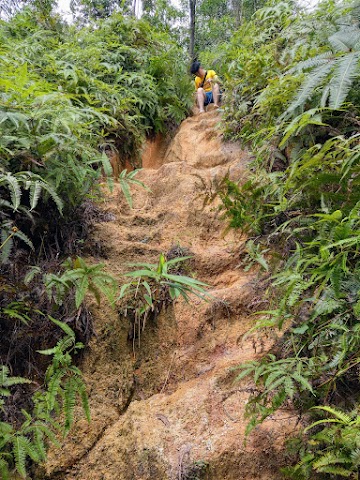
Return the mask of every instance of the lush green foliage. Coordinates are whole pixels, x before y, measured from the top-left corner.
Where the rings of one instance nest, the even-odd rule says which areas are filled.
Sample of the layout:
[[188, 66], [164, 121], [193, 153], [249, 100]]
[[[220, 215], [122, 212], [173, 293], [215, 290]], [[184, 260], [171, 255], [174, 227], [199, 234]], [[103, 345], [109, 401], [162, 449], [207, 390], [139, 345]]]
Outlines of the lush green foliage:
[[[65, 272], [61, 275], [51, 273], [44, 276], [44, 282], [49, 300], [53, 300], [58, 305], [62, 305], [71, 290], [75, 289], [75, 306], [78, 309], [84, 301], [86, 295], [88, 292], [92, 293], [100, 305], [101, 294], [105, 295], [110, 302], [114, 302], [116, 283], [115, 279], [111, 276], [103, 271], [103, 264], [87, 265], [85, 261], [78, 256], [74, 261], [69, 258], [63, 265]], [[31, 278], [37, 270], [32, 269], [25, 278], [25, 282], [29, 282]]]
[[[360, 44], [359, 5], [327, 1], [312, 13], [300, 12], [293, 3], [272, 1], [259, 11], [262, 2], [206, 0], [197, 3], [197, 50], [204, 65], [215, 68], [225, 81], [225, 135], [248, 144], [256, 156], [249, 177], [240, 185], [225, 179], [219, 191], [228, 225], [252, 235], [244, 248], [245, 269], [257, 263], [271, 275], [270, 309], [261, 313], [251, 333], [260, 328], [280, 329], [281, 335], [271, 352], [260, 360], [241, 365], [238, 380], [251, 375], [256, 387], [248, 403], [249, 431], [276, 410], [292, 404], [308, 416], [315, 415], [315, 420], [304, 432], [299, 464], [287, 471], [296, 478], [311, 478], [314, 472], [326, 476], [356, 478], [359, 466], [359, 418], [360, 271], [359, 106]], [[113, 173], [107, 154], [114, 151], [122, 160], [135, 162], [145, 137], [172, 128], [184, 118], [193, 100], [182, 52], [167, 34], [179, 12], [162, 2], [145, 1], [144, 16], [150, 23], [110, 13], [118, 7], [112, 0], [72, 2], [83, 14], [80, 24], [68, 27], [50, 13], [52, 2], [38, 2], [38, 10], [26, 10], [0, 25], [0, 127], [0, 193], [1, 263], [9, 273], [11, 262], [27, 246], [37, 260], [25, 279], [28, 285], [40, 277], [52, 315], [62, 319], [66, 307], [80, 314], [87, 292], [114, 300], [115, 282], [99, 265], [89, 266], [81, 258], [66, 261], [65, 268], [42, 269], [38, 265], [48, 243], [59, 247], [58, 232], [66, 219], [72, 220], [79, 204], [96, 194], [97, 178]], [[3, 478], [15, 468], [24, 477], [27, 457], [36, 462], [44, 460], [46, 439], [54, 441], [53, 432], [59, 429], [52, 412], [63, 411], [62, 431], [67, 432], [72, 423], [76, 395], [80, 396], [85, 412], [89, 415], [85, 391], [79, 370], [72, 364], [71, 354], [82, 347], [69, 327], [54, 319], [66, 335], [41, 353], [54, 357], [46, 372], [43, 390], [35, 398], [32, 413], [24, 412], [20, 426], [3, 420], [0, 424], [0, 467]], [[205, 296], [204, 284], [174, 270], [185, 258], [167, 259], [162, 255], [157, 264], [135, 264], [136, 270], [127, 274], [131, 281], [122, 286], [119, 299], [122, 312], [129, 316], [133, 329], [132, 339], [139, 338], [148, 320], [180, 296], [188, 300], [190, 294]], [[28, 326], [39, 312], [13, 293], [20, 281], [6, 273], [5, 293], [0, 299], [0, 327], [7, 328], [9, 324]], [[4, 409], [20, 376], [11, 377], [4, 364], [0, 382], [0, 407]], [[130, 184], [144, 185], [123, 169], [118, 182], [131, 207]], [[128, 2], [123, 2], [124, 12], [130, 11]], [[94, 26], [90, 18], [103, 18]]]
[[315, 433], [312, 433], [309, 440], [309, 450], [299, 463], [295, 467], [286, 469], [285, 472], [290, 474], [296, 478], [306, 478], [310, 476], [312, 468], [319, 473], [325, 473], [334, 476], [357, 479], [359, 466], [360, 418], [356, 410], [347, 414], [340, 410], [326, 406], [324, 407], [314, 407], [315, 411], [323, 415], [330, 414], [309, 425], [305, 430], [305, 433], [321, 425], [323, 428]]
[[[360, 211], [359, 166], [359, 89], [360, 63], [358, 58], [359, 20], [358, 4], [337, 5], [327, 2], [312, 13], [295, 15], [286, 3], [272, 4], [257, 12], [252, 21], [243, 26], [226, 49], [229, 68], [226, 76], [226, 135], [240, 139], [250, 145], [256, 157], [247, 180], [239, 184], [223, 182], [220, 192], [224, 214], [232, 228], [240, 228], [254, 237], [250, 242], [248, 259], [271, 269], [272, 281], [269, 311], [261, 312], [252, 332], [260, 328], [277, 328], [283, 331], [271, 353], [260, 360], [241, 365], [239, 378], [250, 375], [254, 378], [256, 389], [247, 406], [247, 414], [250, 418], [249, 431], [280, 407], [286, 407], [290, 401], [303, 413], [313, 414], [312, 406], [327, 404], [331, 414], [347, 417], [336, 406], [349, 410], [357, 408], [360, 393], [359, 366], [360, 322], [359, 274]], [[297, 478], [312, 478], [312, 471], [354, 478], [358, 469], [357, 453], [359, 438], [355, 420], [340, 422], [332, 430], [330, 418], [328, 428], [312, 435], [301, 449], [302, 461], [291, 473]]]
[[102, 22], [94, 29], [85, 27], [79, 31], [59, 25], [56, 31], [43, 30], [37, 26], [31, 11], [25, 12], [14, 18], [11, 22], [2, 24], [2, 36], [1, 61], [2, 78], [0, 82], [1, 100], [1, 122], [3, 130], [0, 147], [3, 165], [12, 172], [30, 169], [52, 183], [59, 193], [64, 195], [72, 204], [81, 202], [98, 175], [94, 167], [107, 160], [98, 151], [117, 150], [123, 159], [134, 158], [139, 151], [145, 135], [165, 130], [167, 126], [183, 119], [191, 100], [189, 84], [179, 50], [165, 35], [152, 32], [148, 24], [134, 19], [126, 19], [119, 15]]
[[[90, 422], [90, 414], [85, 385], [80, 371], [72, 362], [72, 355], [84, 346], [80, 343], [76, 342], [74, 333], [69, 326], [55, 319], [50, 319], [64, 331], [65, 335], [53, 348], [38, 352], [44, 355], [52, 356], [52, 361], [46, 372], [44, 388], [33, 394], [33, 410], [31, 414], [23, 409], [20, 413], [24, 419], [20, 425], [15, 426], [5, 421], [0, 421], [0, 468], [1, 478], [5, 480], [11, 478], [15, 470], [21, 477], [26, 478], [27, 459], [29, 458], [36, 463], [46, 460], [46, 451], [49, 441], [59, 446], [56, 436], [60, 433], [67, 434], [72, 424], [77, 395], [80, 396], [86, 417]], [[0, 371], [0, 408], [5, 410], [5, 397], [11, 397], [11, 387], [18, 384], [31, 383], [28, 379], [17, 377], [10, 377], [8, 367], [2, 365]], [[65, 418], [63, 422], [58, 422], [61, 417]]]
[[[31, 212], [36, 208], [42, 195], [46, 194], [57, 206], [59, 213], [62, 211], [63, 203], [53, 188], [39, 176], [30, 172], [25, 171], [12, 174], [8, 172], [5, 174], [0, 172], [0, 185], [6, 193], [2, 199], [0, 196], [0, 206], [2, 209], [0, 213], [0, 264], [8, 261], [10, 256], [13, 244], [16, 238], [22, 241], [34, 251], [34, 247], [28, 236], [15, 226], [14, 213], [19, 213], [27, 217], [34, 223], [34, 218]], [[24, 191], [28, 191], [28, 205], [21, 205], [21, 199]]]

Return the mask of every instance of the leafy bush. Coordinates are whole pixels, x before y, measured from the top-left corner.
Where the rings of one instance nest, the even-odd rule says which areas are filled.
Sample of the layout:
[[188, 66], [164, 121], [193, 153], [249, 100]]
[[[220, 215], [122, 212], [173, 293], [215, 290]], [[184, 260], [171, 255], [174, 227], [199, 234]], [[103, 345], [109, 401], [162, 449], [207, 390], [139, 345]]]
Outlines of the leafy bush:
[[296, 478], [311, 478], [315, 471], [328, 478], [341, 477], [355, 478], [358, 470], [357, 450], [356, 414], [348, 413], [357, 410], [360, 392], [358, 347], [359, 343], [359, 258], [360, 225], [358, 103], [358, 5], [341, 4], [338, 9], [329, 1], [314, 12], [296, 16], [285, 5], [269, 6], [259, 11], [252, 21], [242, 27], [227, 49], [227, 58], [231, 61], [227, 78], [226, 131], [228, 136], [241, 139], [250, 145], [256, 156], [246, 183], [229, 183], [218, 192], [230, 225], [253, 235], [249, 263], [261, 257], [261, 246], [266, 245], [267, 263], [272, 273], [269, 310], [260, 313], [252, 332], [260, 328], [279, 328], [281, 335], [269, 354], [260, 360], [241, 365], [240, 379], [251, 375], [256, 386], [248, 404], [249, 431], [276, 410], [291, 403], [310, 418], [320, 407], [335, 417], [327, 420], [329, 426], [309, 437], [306, 429], [300, 450], [301, 462], [290, 472]]
[[[78, 310], [83, 302], [88, 291], [93, 294], [99, 305], [100, 303], [101, 294], [104, 294], [112, 304], [115, 296], [116, 283], [115, 279], [111, 276], [103, 271], [104, 264], [87, 265], [85, 261], [78, 256], [73, 262], [70, 258], [62, 264], [66, 271], [61, 275], [49, 274], [44, 275], [44, 282], [49, 299], [54, 301], [57, 305], [61, 305], [68, 296], [71, 289], [75, 288], [75, 305]], [[29, 272], [32, 276], [37, 272], [33, 270]], [[26, 281], [30, 280], [28, 275]]]
[[[0, 302], [0, 414], [0, 476], [5, 479], [17, 473], [24, 478], [31, 462], [39, 463], [45, 459], [46, 449], [62, 433], [67, 434], [72, 424], [75, 404], [79, 396], [87, 419], [90, 415], [85, 389], [80, 370], [73, 364], [73, 358], [89, 339], [92, 333], [91, 320], [83, 299], [91, 292], [99, 303], [101, 294], [114, 301], [116, 281], [104, 272], [102, 265], [89, 265], [77, 256], [80, 242], [84, 243], [92, 220], [88, 205], [102, 194], [97, 181], [105, 175], [111, 187], [113, 171], [108, 156], [113, 151], [124, 165], [127, 161], [136, 164], [146, 137], [174, 129], [186, 115], [192, 103], [192, 87], [187, 74], [183, 52], [163, 29], [159, 34], [145, 21], [116, 14], [104, 20], [68, 26], [58, 16], [50, 14], [51, 3], [40, 4], [30, 7], [0, 22], [0, 165], [0, 281], [1, 285]], [[131, 204], [130, 184], [142, 185], [134, 176], [138, 173], [122, 171], [119, 182], [127, 201]], [[41, 386], [35, 395], [33, 385], [20, 376], [34, 377]], [[62, 261], [68, 255], [74, 255], [74, 260]], [[20, 392], [21, 402], [13, 402]], [[39, 354], [46, 356], [39, 361]]]
[[[10, 423], [1, 420], [1, 413], [7, 409], [3, 397], [11, 397], [11, 386], [27, 383], [32, 383], [27, 379], [16, 377], [10, 377], [8, 367], [2, 365], [0, 369], [0, 473], [4, 480], [11, 478], [15, 470], [21, 477], [26, 478], [28, 457], [37, 464], [46, 460], [46, 450], [49, 442], [59, 446], [57, 438], [58, 433], [67, 434], [73, 422], [73, 414], [76, 403], [76, 398], [79, 394], [86, 417], [90, 422], [90, 414], [85, 386], [80, 370], [72, 364], [72, 355], [84, 346], [80, 343], [76, 343], [74, 332], [65, 324], [54, 319], [50, 319], [55, 323], [65, 332], [65, 336], [59, 341], [55, 347], [39, 352], [45, 355], [52, 356], [52, 362], [46, 371], [44, 388], [33, 395], [34, 408], [31, 414], [23, 409], [21, 413], [24, 420], [19, 426], [15, 426]], [[62, 414], [65, 418], [63, 425], [59, 421]]]
[[321, 425], [323, 429], [310, 435], [308, 440], [309, 450], [299, 463], [295, 467], [283, 469], [293, 478], [301, 478], [306, 479], [311, 478], [311, 471], [314, 470], [319, 473], [323, 473], [347, 478], [358, 479], [359, 462], [360, 418], [357, 411], [346, 413], [338, 409], [327, 407], [314, 407], [315, 411], [322, 415], [329, 414], [330, 416], [326, 418], [322, 418], [314, 422], [305, 429], [305, 433]]

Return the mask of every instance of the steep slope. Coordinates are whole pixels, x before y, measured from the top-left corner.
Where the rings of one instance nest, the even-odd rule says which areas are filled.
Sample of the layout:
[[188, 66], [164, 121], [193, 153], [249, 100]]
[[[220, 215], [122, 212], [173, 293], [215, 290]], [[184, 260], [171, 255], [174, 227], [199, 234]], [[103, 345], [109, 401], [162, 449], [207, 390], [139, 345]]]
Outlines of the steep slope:
[[92, 242], [101, 254], [95, 261], [104, 261], [109, 272], [119, 277], [129, 269], [127, 262], [156, 262], [159, 255], [174, 246], [190, 249], [194, 256], [193, 270], [197, 278], [211, 285], [212, 300], [207, 303], [196, 299], [189, 305], [180, 300], [157, 319], [156, 324], [148, 324], [134, 357], [132, 342], [128, 341], [129, 322], [107, 306], [92, 306], [97, 335], [83, 361], [83, 369], [88, 386], [93, 420], [89, 426], [84, 420], [78, 420], [75, 431], [62, 450], [52, 452], [47, 467], [47, 479], [105, 480], [242, 479], [280, 479], [279, 468], [284, 461], [282, 450], [284, 438], [294, 427], [292, 419], [283, 411], [257, 429], [244, 447], [244, 409], [251, 387], [250, 381], [234, 382], [236, 373], [230, 369], [245, 360], [255, 358], [256, 352], [264, 349], [271, 340], [241, 339], [252, 323], [249, 313], [255, 301], [252, 274], [242, 272], [239, 262], [237, 233], [224, 234], [225, 227], [214, 204], [208, 206], [206, 201], [212, 194], [216, 184], [226, 173], [237, 180], [245, 174], [248, 154], [232, 144], [223, 144], [218, 126], [220, 113], [210, 112], [186, 120], [166, 151], [157, 144], [150, 156], [145, 159], [141, 178], [152, 191], [138, 190], [135, 194], [135, 207], [132, 211], [126, 206], [119, 190], [109, 195], [103, 206], [113, 220], [98, 225]]

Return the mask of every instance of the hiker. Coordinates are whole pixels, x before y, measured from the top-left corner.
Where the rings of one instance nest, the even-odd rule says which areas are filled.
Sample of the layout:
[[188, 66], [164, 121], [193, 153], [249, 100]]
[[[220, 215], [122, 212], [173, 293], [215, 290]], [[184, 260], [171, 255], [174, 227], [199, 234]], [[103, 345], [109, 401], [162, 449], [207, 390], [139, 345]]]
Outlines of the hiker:
[[197, 101], [198, 106], [200, 111], [199, 113], [205, 113], [205, 107], [211, 103], [214, 103], [215, 108], [219, 108], [220, 94], [219, 80], [214, 70], [210, 70], [206, 71], [201, 65], [199, 61], [194, 61], [191, 67], [191, 74], [196, 75], [195, 80], [195, 85]]

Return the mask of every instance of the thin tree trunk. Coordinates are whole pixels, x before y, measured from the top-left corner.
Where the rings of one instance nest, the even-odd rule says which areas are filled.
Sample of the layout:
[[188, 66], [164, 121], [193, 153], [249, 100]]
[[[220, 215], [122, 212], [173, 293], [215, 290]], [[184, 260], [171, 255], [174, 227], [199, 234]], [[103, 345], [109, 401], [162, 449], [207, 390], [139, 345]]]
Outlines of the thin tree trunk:
[[236, 0], [235, 5], [235, 25], [237, 28], [241, 25], [242, 21], [243, 11], [243, 0]]
[[192, 61], [194, 60], [195, 40], [195, 28], [196, 20], [195, 16], [196, 6], [196, 0], [189, 0], [190, 14], [190, 41], [189, 52], [190, 60]]

